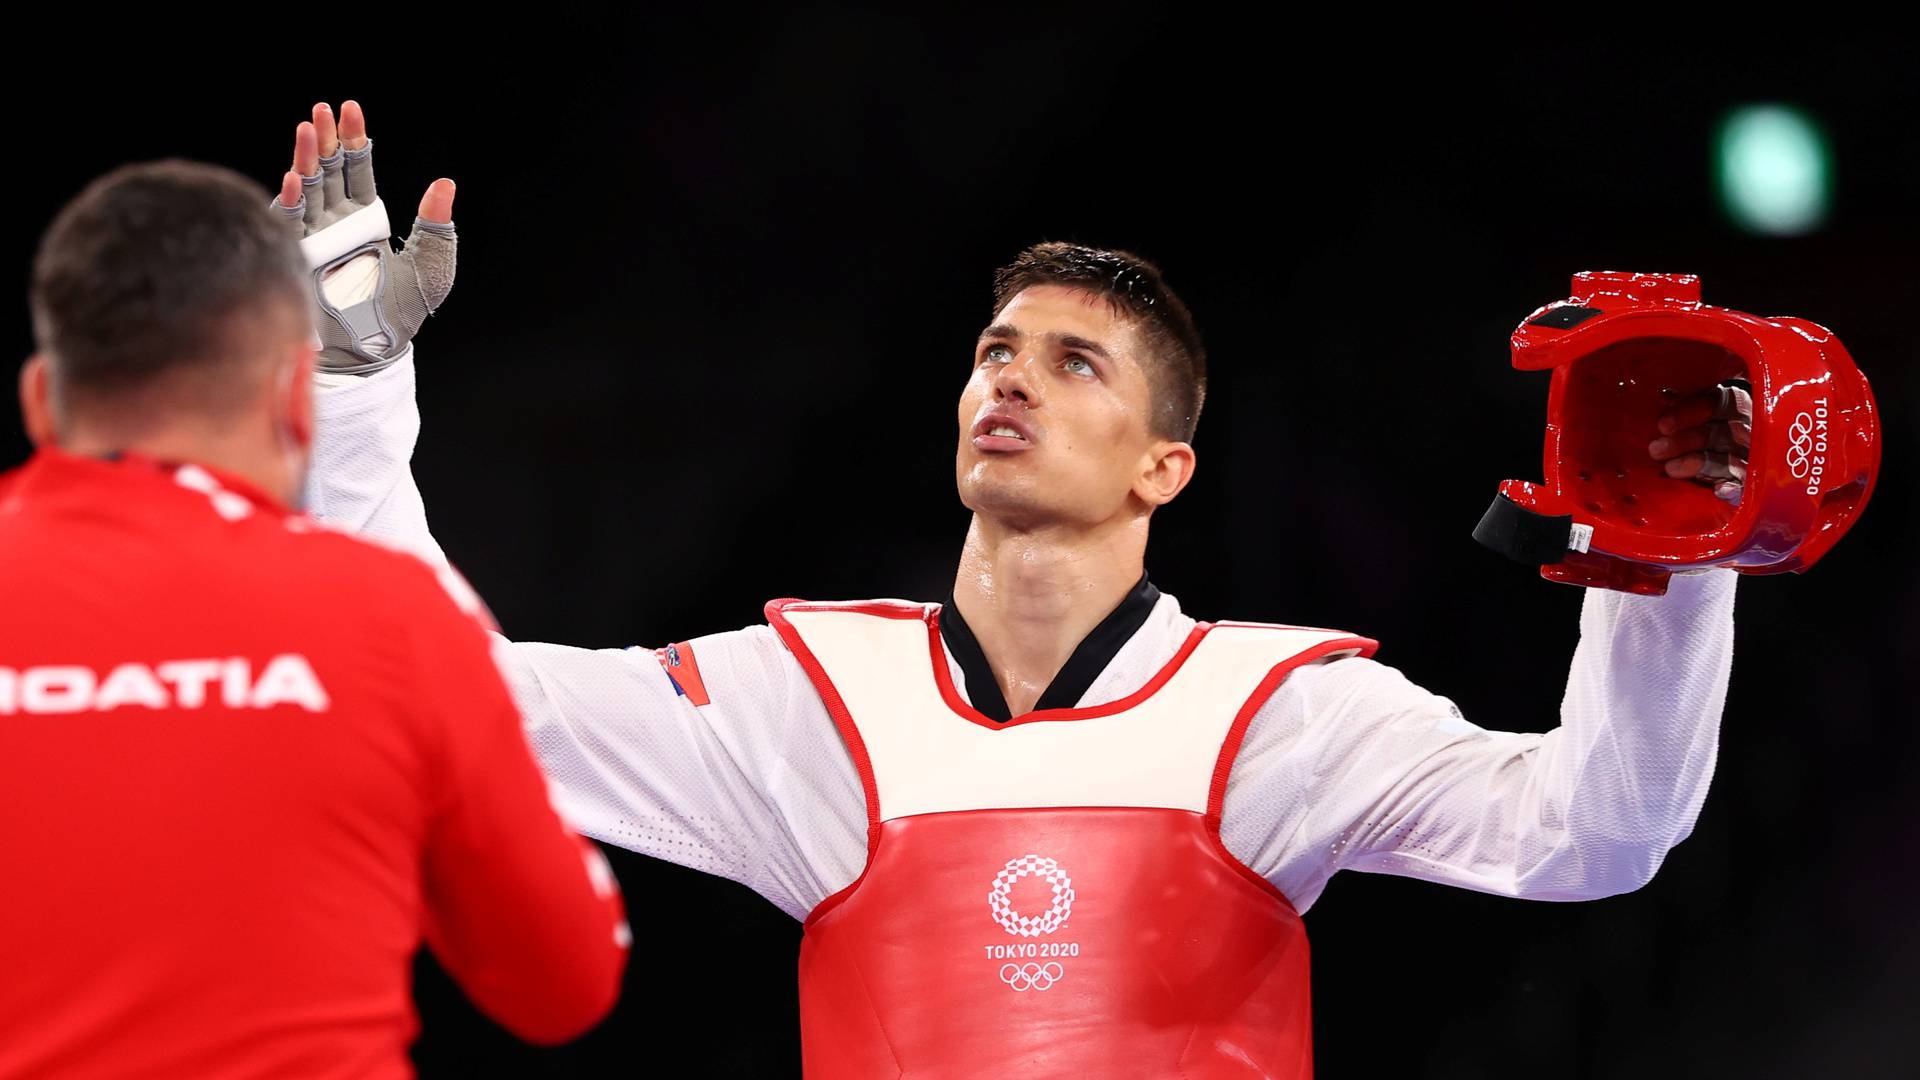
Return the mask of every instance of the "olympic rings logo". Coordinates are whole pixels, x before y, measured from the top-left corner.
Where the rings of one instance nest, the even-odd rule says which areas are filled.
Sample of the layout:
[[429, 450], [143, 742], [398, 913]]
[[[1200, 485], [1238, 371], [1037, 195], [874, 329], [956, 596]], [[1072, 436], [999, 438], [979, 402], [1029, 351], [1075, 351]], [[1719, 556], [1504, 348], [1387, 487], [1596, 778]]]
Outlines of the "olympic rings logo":
[[1050, 962], [1043, 965], [1032, 963], [1021, 965], [1010, 963], [1001, 966], [999, 977], [1016, 992], [1024, 992], [1030, 989], [1044, 991], [1048, 989], [1063, 977], [1064, 970], [1061, 964]]
[[[1069, 877], [1054, 859], [1029, 854], [1009, 861], [996, 876], [988, 897], [990, 911], [997, 922], [1010, 934], [1029, 937], [1052, 933], [1060, 928], [1068, 919], [1075, 894]], [[1052, 902], [1047, 912], [1039, 916], [1022, 915], [1012, 908], [1010, 896], [1012, 886], [1022, 877], [1038, 875], [1052, 887]]]
[[1814, 433], [1814, 418], [1806, 412], [1799, 412], [1788, 429], [1789, 445], [1786, 455], [1786, 461], [1792, 476], [1796, 479], [1804, 479], [1809, 473]]

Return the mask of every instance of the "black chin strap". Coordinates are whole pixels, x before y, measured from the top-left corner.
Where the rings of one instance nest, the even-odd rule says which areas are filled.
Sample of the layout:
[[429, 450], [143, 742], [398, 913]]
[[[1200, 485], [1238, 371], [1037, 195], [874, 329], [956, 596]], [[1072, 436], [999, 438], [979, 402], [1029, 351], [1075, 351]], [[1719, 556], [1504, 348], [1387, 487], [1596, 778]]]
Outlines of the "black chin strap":
[[1567, 557], [1573, 522], [1572, 515], [1546, 515], [1521, 507], [1503, 494], [1497, 494], [1493, 502], [1473, 531], [1473, 538], [1486, 547], [1517, 562], [1538, 566], [1561, 562]]

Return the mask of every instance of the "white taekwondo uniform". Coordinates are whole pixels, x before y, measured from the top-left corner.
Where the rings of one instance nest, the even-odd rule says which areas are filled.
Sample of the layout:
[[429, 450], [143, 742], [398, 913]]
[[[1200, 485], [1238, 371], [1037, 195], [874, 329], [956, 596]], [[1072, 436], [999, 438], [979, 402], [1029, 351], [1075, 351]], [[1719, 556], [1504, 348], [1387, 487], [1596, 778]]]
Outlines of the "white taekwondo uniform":
[[[1588, 590], [1557, 728], [1540, 734], [1486, 730], [1463, 718], [1451, 701], [1417, 686], [1388, 664], [1353, 654], [1302, 665], [1281, 682], [1250, 720], [1227, 782], [1218, 830], [1224, 848], [1304, 912], [1341, 868], [1404, 875], [1506, 896], [1575, 901], [1621, 893], [1642, 886], [1696, 822], [1711, 776], [1732, 656], [1735, 573], [1675, 576], [1663, 598]], [[762, 624], [691, 640], [708, 704], [695, 704], [668, 675], [655, 649], [584, 649], [525, 641], [497, 649], [528, 725], [530, 740], [577, 828], [610, 844], [739, 881], [798, 919], [860, 877], [868, 856], [869, 806], [857, 767], [812, 681], [773, 627]], [[315, 515], [442, 562], [408, 466], [418, 428], [412, 358], [370, 377], [323, 380], [309, 501]], [[1196, 626], [1172, 596], [1164, 594], [1077, 701], [1082, 709], [1126, 699], [1166, 667]], [[951, 681], [964, 698], [967, 680], [949, 651]]]

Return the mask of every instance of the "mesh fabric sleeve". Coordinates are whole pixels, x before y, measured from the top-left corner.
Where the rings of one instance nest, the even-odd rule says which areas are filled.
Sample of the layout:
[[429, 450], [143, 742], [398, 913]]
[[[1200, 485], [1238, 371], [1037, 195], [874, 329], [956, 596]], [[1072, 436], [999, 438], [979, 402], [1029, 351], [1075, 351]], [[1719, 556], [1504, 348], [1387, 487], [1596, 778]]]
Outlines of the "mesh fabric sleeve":
[[866, 858], [866, 804], [858, 773], [816, 691], [773, 628], [762, 625], [693, 639], [675, 646], [699, 664], [706, 703], [698, 705], [673, 682], [653, 650], [637, 648], [592, 650], [538, 643], [513, 644], [504, 653], [505, 670], [528, 720], [528, 737], [548, 774], [559, 787], [561, 805], [576, 828], [605, 842], [743, 883], [798, 919], [859, 875]]
[[[690, 645], [704, 673], [708, 704], [696, 705], [680, 692], [651, 649], [591, 649], [499, 639], [496, 655], [525, 719], [527, 736], [570, 821], [581, 831], [611, 844], [742, 882], [797, 918], [858, 876], [866, 857], [865, 800], [856, 769], [821, 701], [775, 631], [763, 625], [693, 640]], [[419, 428], [413, 358], [409, 357], [374, 375], [323, 377], [316, 396], [317, 435], [308, 492], [314, 516], [444, 565], [409, 465]]]
[[1484, 730], [1463, 718], [1451, 700], [1416, 686], [1394, 667], [1359, 657], [1309, 665], [1291, 675], [1257, 714], [1230, 775], [1220, 831], [1227, 848], [1306, 909], [1338, 869], [1398, 874], [1507, 896], [1580, 901], [1640, 888], [1695, 824], [1711, 780], [1732, 659], [1735, 573], [1716, 571], [1673, 578], [1667, 596], [1649, 597], [1588, 589], [1557, 728], [1538, 734]]

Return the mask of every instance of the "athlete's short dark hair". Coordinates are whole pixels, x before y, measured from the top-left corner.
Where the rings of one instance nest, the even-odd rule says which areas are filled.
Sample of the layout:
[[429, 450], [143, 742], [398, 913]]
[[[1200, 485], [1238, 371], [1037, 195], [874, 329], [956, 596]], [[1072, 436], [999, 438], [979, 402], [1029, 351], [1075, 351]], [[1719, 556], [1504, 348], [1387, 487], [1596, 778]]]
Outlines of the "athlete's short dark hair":
[[58, 396], [69, 405], [100, 403], [141, 393], [177, 375], [206, 373], [208, 379], [195, 379], [194, 401], [216, 409], [222, 401], [221, 384], [247, 383], [235, 367], [259, 352], [259, 327], [297, 312], [311, 319], [310, 287], [297, 233], [269, 209], [270, 194], [244, 176], [217, 166], [176, 159], [124, 166], [93, 181], [58, 214], [41, 239], [31, 273], [29, 301], [37, 349], [46, 357]]
[[1102, 297], [1140, 328], [1150, 353], [1148, 361], [1152, 398], [1152, 430], [1162, 437], [1191, 442], [1206, 395], [1206, 361], [1204, 345], [1187, 307], [1165, 282], [1157, 265], [1130, 252], [1055, 241], [1036, 244], [1019, 253], [1013, 262], [997, 271], [994, 281], [995, 317], [1021, 290], [1038, 285], [1061, 285], [1082, 289]]

